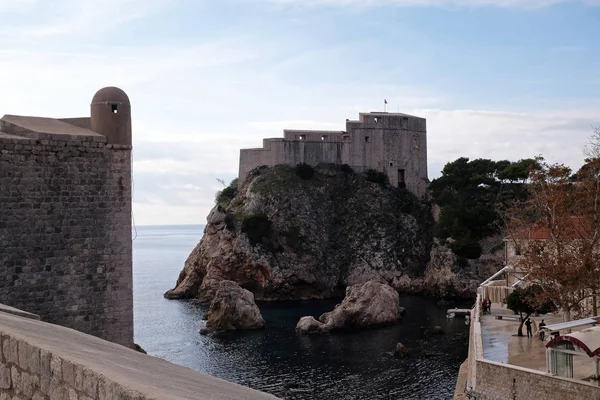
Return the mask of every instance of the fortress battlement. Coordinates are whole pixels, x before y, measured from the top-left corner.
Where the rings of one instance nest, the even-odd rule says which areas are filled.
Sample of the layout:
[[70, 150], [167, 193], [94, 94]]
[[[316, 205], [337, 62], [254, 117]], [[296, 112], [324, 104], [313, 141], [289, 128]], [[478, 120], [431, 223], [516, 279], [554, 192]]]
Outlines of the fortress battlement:
[[283, 138], [275, 138], [263, 139], [263, 148], [244, 149], [240, 151], [239, 177], [241, 184], [252, 169], [261, 166], [272, 166], [280, 164], [293, 165], [304, 163], [315, 166], [320, 163], [347, 164], [357, 172], [373, 169], [385, 173], [393, 186], [405, 187], [419, 197], [425, 194], [428, 181], [427, 170], [426, 122], [424, 118], [401, 113], [369, 112], [371, 113], [359, 113], [359, 120], [346, 120], [346, 131], [284, 129]]

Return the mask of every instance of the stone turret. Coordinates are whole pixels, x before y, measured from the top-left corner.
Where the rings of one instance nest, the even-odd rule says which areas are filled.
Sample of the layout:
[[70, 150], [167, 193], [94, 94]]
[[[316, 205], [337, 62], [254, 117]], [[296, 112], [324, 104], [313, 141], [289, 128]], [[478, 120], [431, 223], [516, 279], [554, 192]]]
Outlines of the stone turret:
[[129, 99], [126, 93], [122, 90], [116, 87], [106, 87], [99, 90], [94, 96], [91, 103], [91, 120], [90, 127], [92, 131], [106, 136], [108, 144], [128, 145], [132, 145], [131, 107]]

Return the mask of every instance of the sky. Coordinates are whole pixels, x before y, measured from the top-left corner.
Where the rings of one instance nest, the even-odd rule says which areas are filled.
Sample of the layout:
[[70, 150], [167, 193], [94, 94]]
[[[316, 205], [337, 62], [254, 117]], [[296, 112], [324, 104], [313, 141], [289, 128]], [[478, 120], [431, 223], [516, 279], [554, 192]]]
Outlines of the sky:
[[0, 113], [57, 117], [88, 116], [92, 95], [103, 86], [118, 86], [127, 92], [132, 102], [134, 179], [133, 210], [136, 225], [203, 224], [221, 186], [217, 178], [229, 182], [237, 176], [240, 148], [261, 147], [263, 137], [281, 137], [283, 128], [344, 130], [346, 119], [356, 119], [359, 112], [382, 111], [384, 98], [388, 100], [388, 111], [399, 111], [427, 118], [429, 178], [434, 180], [446, 163], [461, 157], [517, 160], [542, 154], [549, 162], [560, 162], [576, 168], [582, 164], [585, 143], [600, 120], [600, 0], [52, 0], [0, 0]]

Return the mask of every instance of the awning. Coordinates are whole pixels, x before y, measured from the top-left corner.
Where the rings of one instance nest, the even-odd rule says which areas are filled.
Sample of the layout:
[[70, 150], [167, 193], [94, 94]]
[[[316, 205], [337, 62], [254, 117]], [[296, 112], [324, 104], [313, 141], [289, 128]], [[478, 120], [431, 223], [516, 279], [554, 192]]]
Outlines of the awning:
[[547, 348], [552, 348], [556, 344], [563, 342], [570, 342], [585, 351], [590, 358], [600, 354], [600, 326], [594, 326], [594, 327], [583, 329], [583, 330], [556, 337], [549, 341], [546, 345]]
[[600, 316], [593, 317], [577, 320], [571, 321], [550, 325], [543, 327], [543, 329], [550, 331], [557, 331], [579, 327], [581, 326], [595, 324], [600, 322]]

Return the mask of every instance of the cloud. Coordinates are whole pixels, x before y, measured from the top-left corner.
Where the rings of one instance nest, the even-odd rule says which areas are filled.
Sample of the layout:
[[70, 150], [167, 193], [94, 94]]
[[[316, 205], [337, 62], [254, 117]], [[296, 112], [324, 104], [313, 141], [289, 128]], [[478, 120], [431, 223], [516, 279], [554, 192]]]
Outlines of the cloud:
[[[284, 128], [319, 129], [344, 129], [344, 119], [324, 114], [320, 120], [281, 120], [248, 122], [247, 126], [252, 132], [250, 136], [238, 135], [209, 135], [203, 140], [175, 142], [137, 140], [134, 147], [134, 207], [138, 224], [177, 223], [191, 223], [202, 224], [214, 204], [215, 193], [223, 188], [216, 178], [229, 181], [237, 176], [239, 148], [260, 146], [262, 137], [282, 137]], [[476, 110], [420, 109], [403, 109], [402, 111], [427, 118], [428, 130], [428, 159], [430, 180], [438, 177], [443, 166], [459, 157], [518, 160], [542, 154], [551, 162], [563, 162], [575, 169], [582, 164], [584, 144], [592, 132], [592, 125], [600, 125], [600, 119], [593, 104], [589, 105], [589, 110], [575, 103], [571, 109], [523, 112]], [[350, 119], [355, 117], [348, 108], [345, 113]], [[166, 215], [157, 211], [165, 210]]]
[[[272, 3], [286, 5], [309, 6], [343, 6], [366, 7], [381, 7], [385, 6], [408, 7], [489, 7], [528, 9], [533, 9], [547, 7], [563, 3], [571, 2], [571, 0], [266, 0]], [[579, 0], [579, 2], [588, 5], [599, 5], [600, 1], [596, 0]]]
[[55, 0], [51, 1], [43, 0], [0, 0], [0, 17], [3, 17], [3, 27], [0, 32], [10, 32], [12, 36], [21, 37], [25, 36], [38, 37], [78, 34], [82, 35], [97, 34], [111, 29], [124, 23], [145, 17], [157, 11], [173, 1], [171, 0]]

